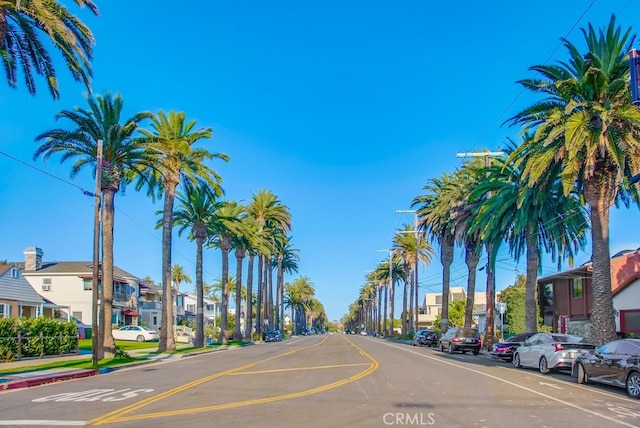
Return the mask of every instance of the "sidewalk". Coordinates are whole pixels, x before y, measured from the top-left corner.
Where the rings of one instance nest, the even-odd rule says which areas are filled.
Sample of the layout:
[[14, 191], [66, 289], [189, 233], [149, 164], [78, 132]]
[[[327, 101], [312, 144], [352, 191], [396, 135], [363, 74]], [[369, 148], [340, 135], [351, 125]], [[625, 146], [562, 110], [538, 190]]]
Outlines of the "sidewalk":
[[[0, 363], [0, 370], [13, 370], [7, 374], [0, 374], [0, 391], [11, 389], [30, 387], [54, 382], [92, 376], [113, 371], [125, 367], [142, 364], [148, 364], [156, 361], [177, 359], [194, 354], [168, 353], [157, 353], [157, 348], [150, 348], [127, 351], [130, 357], [147, 358], [146, 361], [132, 363], [100, 369], [80, 369], [61, 367], [52, 369], [32, 370], [27, 368], [50, 363], [70, 361], [81, 359], [91, 359], [92, 354], [84, 354], [36, 359], [28, 359], [12, 362]], [[195, 353], [212, 352], [218, 350], [215, 349], [193, 351]], [[177, 349], [185, 348], [192, 345], [177, 343]]]

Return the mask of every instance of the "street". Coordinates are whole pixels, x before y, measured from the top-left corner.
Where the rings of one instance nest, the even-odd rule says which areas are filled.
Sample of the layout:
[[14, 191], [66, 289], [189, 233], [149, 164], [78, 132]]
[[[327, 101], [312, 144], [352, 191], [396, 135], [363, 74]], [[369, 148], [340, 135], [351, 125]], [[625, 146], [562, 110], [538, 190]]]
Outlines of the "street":
[[368, 337], [336, 334], [296, 337], [280, 342], [269, 343], [188, 357], [178, 360], [123, 369], [93, 377], [0, 393], [0, 426], [48, 426], [97, 425], [131, 427], [201, 427], [222, 426], [265, 427], [344, 427], [426, 426], [443, 427], [633, 427], [640, 426], [640, 401], [629, 398], [623, 389], [577, 384], [566, 372], [541, 375], [538, 371], [513, 368], [510, 364], [492, 360], [485, 354], [445, 354], [432, 349]]

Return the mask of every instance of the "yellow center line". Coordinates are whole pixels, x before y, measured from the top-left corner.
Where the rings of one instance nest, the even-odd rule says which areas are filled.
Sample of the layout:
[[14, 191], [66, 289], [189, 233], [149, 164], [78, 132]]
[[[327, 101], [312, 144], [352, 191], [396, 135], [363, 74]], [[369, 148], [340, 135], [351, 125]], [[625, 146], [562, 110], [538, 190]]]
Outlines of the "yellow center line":
[[233, 369], [218, 373], [211, 376], [194, 381], [131, 405], [122, 408], [87, 422], [87, 424], [101, 425], [107, 423], [120, 422], [199, 413], [278, 401], [310, 395], [329, 390], [355, 381], [368, 375], [377, 369], [379, 365], [377, 361], [348, 339], [344, 338], [372, 363], [359, 365], [368, 365], [367, 369], [351, 377], [322, 386], [299, 392], [283, 395], [210, 406], [146, 414], [125, 416], [141, 408], [213, 379], [226, 375], [235, 374], [239, 371], [272, 360], [323, 344], [327, 340], [325, 338], [320, 342], [316, 344], [291, 351]]
[[332, 365], [324, 366], [305, 367], [297, 368], [293, 368], [277, 369], [257, 371], [249, 371], [238, 373], [230, 373], [229, 376], [239, 376], [253, 374], [271, 373], [291, 371], [296, 371], [313, 370], [322, 369], [337, 368], [346, 367], [361, 366], [370, 365], [367, 363], [355, 363], [351, 364]]

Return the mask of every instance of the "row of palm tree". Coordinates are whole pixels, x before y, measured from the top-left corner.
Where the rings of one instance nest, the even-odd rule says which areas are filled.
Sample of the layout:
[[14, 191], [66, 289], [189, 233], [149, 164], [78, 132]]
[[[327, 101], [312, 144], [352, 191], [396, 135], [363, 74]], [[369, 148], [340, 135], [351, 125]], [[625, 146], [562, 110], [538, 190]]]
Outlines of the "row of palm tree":
[[[640, 112], [631, 103], [629, 79], [628, 53], [635, 39], [629, 29], [623, 32], [616, 24], [613, 15], [607, 27], [597, 31], [591, 25], [582, 30], [588, 50], [584, 54], [568, 40], [562, 39], [570, 58], [555, 65], [537, 65], [529, 68], [540, 76], [518, 82], [526, 89], [543, 95], [543, 99], [517, 113], [506, 122], [521, 127], [521, 145], [508, 140], [503, 158], [493, 158], [484, 165], [477, 162], [467, 162], [455, 172], [430, 181], [423, 189], [426, 193], [415, 198], [413, 203], [418, 209], [420, 229], [440, 245], [443, 274], [442, 329], [446, 328], [450, 268], [455, 244], [466, 248], [469, 271], [468, 296], [473, 296], [472, 279], [475, 275], [478, 253], [483, 245], [492, 247], [488, 268], [493, 271], [498, 246], [505, 242], [516, 261], [525, 254], [527, 266], [526, 295], [526, 331], [537, 331], [538, 319], [535, 300], [537, 276], [541, 269], [541, 255], [548, 252], [559, 267], [565, 259], [571, 263], [576, 252], [587, 244], [587, 232], [591, 231], [593, 275], [593, 297], [591, 339], [598, 345], [615, 338], [615, 322], [611, 290], [609, 235], [609, 209], [615, 202], [638, 202], [638, 189], [633, 177], [640, 172]], [[469, 311], [472, 306], [468, 301], [464, 323], [469, 324]]]
[[[466, 161], [455, 171], [430, 180], [423, 188], [424, 193], [415, 197], [411, 205], [417, 209], [419, 235], [438, 245], [443, 271], [441, 330], [448, 328], [450, 272], [456, 245], [464, 249], [468, 273], [465, 325], [471, 324], [476, 273], [483, 247], [491, 254], [485, 266], [491, 274], [495, 269], [496, 255], [501, 244], [506, 243], [510, 254], [516, 261], [525, 255], [527, 267], [526, 294], [526, 325], [528, 331], [537, 331], [536, 294], [537, 275], [542, 269], [541, 256], [546, 252], [559, 267], [565, 260], [571, 264], [576, 253], [585, 247], [590, 234], [593, 274], [593, 305], [591, 309], [591, 339], [598, 345], [615, 338], [615, 318], [611, 289], [609, 234], [609, 209], [616, 203], [639, 203], [637, 177], [640, 170], [640, 111], [631, 102], [629, 77], [628, 53], [635, 40], [630, 28], [623, 32], [612, 16], [607, 27], [596, 31], [591, 25], [582, 30], [586, 46], [584, 54], [566, 38], [563, 42], [569, 59], [553, 65], [538, 65], [530, 67], [537, 77], [518, 81], [524, 88], [543, 97], [507, 120], [507, 124], [520, 127], [520, 145], [509, 139], [504, 150], [504, 156]], [[375, 269], [374, 282], [393, 293], [393, 279], [389, 282], [389, 261]], [[405, 283], [412, 283], [405, 254], [402, 273], [396, 279]], [[363, 307], [354, 303], [347, 318], [353, 319]], [[359, 302], [373, 294], [366, 287], [361, 290]], [[487, 291], [493, 289], [493, 277], [487, 274]], [[494, 335], [490, 328], [486, 341], [491, 344]], [[403, 313], [411, 306], [403, 297]], [[402, 327], [404, 333], [406, 318], [403, 314]], [[487, 301], [488, 307], [493, 308], [493, 301]], [[393, 318], [393, 305], [388, 314]]]

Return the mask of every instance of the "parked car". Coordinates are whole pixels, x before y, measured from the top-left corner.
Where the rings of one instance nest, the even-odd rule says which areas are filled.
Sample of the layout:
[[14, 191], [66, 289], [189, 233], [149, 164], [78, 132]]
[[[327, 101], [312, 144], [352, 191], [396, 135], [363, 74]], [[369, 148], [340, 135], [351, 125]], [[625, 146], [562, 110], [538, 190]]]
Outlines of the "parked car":
[[577, 377], [577, 382], [581, 384], [591, 382], [595, 382], [625, 388], [628, 394], [635, 399], [640, 398], [640, 339], [624, 339], [612, 341], [593, 351], [583, 353], [574, 360], [571, 374]]
[[129, 325], [116, 329], [112, 330], [112, 334], [115, 340], [132, 341], [142, 342], [149, 341], [158, 340], [159, 336], [158, 332], [150, 329], [144, 326], [139, 326]]
[[514, 336], [509, 339], [505, 341], [494, 344], [489, 354], [493, 357], [505, 361], [512, 361], [514, 352], [516, 348], [522, 345], [525, 340], [537, 333], [523, 333]]
[[438, 344], [438, 335], [434, 331], [426, 329], [420, 329], [414, 334], [412, 342], [412, 346], [420, 346], [424, 345], [434, 347]]
[[273, 342], [282, 341], [282, 337], [281, 333], [277, 330], [271, 330], [266, 333], [265, 341], [268, 342]]
[[472, 351], [474, 355], [478, 355], [482, 345], [482, 341], [478, 330], [474, 328], [451, 327], [439, 340], [439, 349], [442, 353], [446, 348], [449, 354], [451, 354], [457, 351], [465, 352]]
[[538, 368], [542, 374], [546, 374], [555, 369], [571, 369], [574, 360], [583, 352], [595, 348], [594, 344], [586, 343], [584, 338], [575, 335], [551, 333], [538, 333], [525, 340], [523, 344], [516, 349], [513, 356], [513, 364], [515, 368], [523, 367]]

